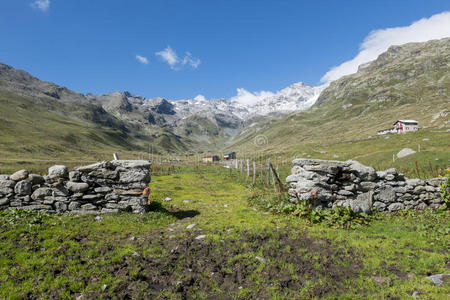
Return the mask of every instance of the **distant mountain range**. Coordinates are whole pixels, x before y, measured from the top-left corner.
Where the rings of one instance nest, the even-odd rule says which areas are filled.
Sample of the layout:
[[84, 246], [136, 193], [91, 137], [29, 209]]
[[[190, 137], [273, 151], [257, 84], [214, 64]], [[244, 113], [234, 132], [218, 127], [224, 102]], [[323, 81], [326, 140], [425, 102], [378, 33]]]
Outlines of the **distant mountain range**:
[[237, 100], [216, 99], [212, 100], [198, 99], [167, 100], [163, 98], [146, 98], [126, 92], [114, 92], [102, 95], [81, 94], [49, 82], [42, 81], [23, 71], [4, 64], [0, 64], [0, 89], [30, 100], [33, 104], [42, 107], [48, 107], [48, 111], [63, 114], [68, 118], [81, 122], [85, 121], [101, 126], [120, 131], [138, 144], [153, 143], [157, 152], [185, 151], [189, 149], [202, 150], [218, 149], [224, 146], [227, 142], [240, 133], [242, 129], [260, 117], [275, 119], [296, 111], [307, 109], [316, 101], [322, 88], [309, 85], [300, 82], [292, 85], [276, 93], [252, 103], [247, 103]]
[[[325, 139], [332, 140], [350, 136], [358, 137], [371, 134], [385, 127], [396, 118], [408, 118], [419, 119], [422, 126], [445, 126], [448, 113], [450, 82], [450, 38], [423, 43], [415, 43], [392, 47], [372, 62], [362, 65], [357, 73], [340, 79], [327, 86], [312, 86], [299, 82], [277, 92], [250, 102], [243, 101], [238, 98], [206, 100], [199, 97], [193, 99], [169, 100], [162, 98], [146, 98], [126, 92], [115, 92], [102, 95], [84, 95], [49, 82], [42, 81], [25, 72], [0, 63], [0, 154], [15, 151], [51, 153], [70, 152], [85, 154], [86, 148], [95, 149], [113, 148], [128, 151], [149, 151], [149, 146], [156, 153], [211, 151], [228, 147], [261, 147], [253, 140], [259, 135], [269, 138], [271, 148], [295, 147], [295, 143]], [[22, 142], [32, 145], [28, 151], [19, 146]]]

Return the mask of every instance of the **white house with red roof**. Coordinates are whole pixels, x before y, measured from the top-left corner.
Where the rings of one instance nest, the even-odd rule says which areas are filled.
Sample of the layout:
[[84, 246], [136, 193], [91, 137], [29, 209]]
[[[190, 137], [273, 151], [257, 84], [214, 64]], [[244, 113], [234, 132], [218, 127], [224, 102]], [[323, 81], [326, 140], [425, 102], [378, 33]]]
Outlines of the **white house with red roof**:
[[418, 130], [418, 121], [414, 120], [398, 120], [394, 123], [394, 127], [389, 129], [385, 129], [378, 131], [378, 135], [382, 135], [390, 133], [398, 133], [398, 134], [402, 133], [413, 132]]

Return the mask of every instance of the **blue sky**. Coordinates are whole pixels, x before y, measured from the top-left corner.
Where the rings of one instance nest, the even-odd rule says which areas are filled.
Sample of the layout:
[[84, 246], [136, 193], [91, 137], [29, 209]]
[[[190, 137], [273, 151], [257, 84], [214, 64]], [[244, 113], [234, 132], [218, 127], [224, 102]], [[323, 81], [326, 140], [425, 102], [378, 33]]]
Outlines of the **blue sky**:
[[[201, 0], [190, 1], [158, 0], [150, 1], [88, 0], [0, 0], [0, 61], [29, 72], [33, 75], [83, 93], [104, 93], [112, 91], [127, 91], [147, 97], [161, 96], [170, 99], [188, 98], [201, 94], [208, 98], [236, 96], [236, 88], [243, 88], [250, 91], [276, 91], [298, 81], [316, 85], [331, 68], [354, 58], [360, 53], [360, 46], [372, 30], [410, 25], [417, 20], [450, 10], [450, 0], [385, 0], [361, 1], [357, 0], [263, 1], [229, 0], [225, 1]], [[440, 21], [428, 26], [432, 32], [443, 26]], [[169, 48], [178, 55], [175, 60]]]

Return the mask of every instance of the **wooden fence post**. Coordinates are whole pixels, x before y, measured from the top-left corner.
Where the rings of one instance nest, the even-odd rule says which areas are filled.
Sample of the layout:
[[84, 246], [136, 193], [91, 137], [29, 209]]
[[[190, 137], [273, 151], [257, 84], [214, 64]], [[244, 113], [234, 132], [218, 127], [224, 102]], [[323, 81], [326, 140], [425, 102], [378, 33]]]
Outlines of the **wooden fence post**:
[[256, 163], [257, 162], [253, 161], [253, 185], [255, 185], [256, 177]]
[[246, 179], [247, 181], [250, 175], [250, 170], [249, 159], [246, 159], [247, 174]]

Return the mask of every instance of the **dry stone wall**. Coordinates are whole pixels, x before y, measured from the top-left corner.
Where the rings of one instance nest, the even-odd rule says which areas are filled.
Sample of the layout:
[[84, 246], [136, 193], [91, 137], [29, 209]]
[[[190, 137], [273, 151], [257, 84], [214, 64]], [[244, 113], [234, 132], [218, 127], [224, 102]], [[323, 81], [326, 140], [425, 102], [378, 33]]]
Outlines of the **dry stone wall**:
[[371, 167], [363, 165], [356, 161], [337, 161], [299, 158], [294, 160], [291, 174], [286, 180], [289, 186], [290, 201], [296, 203], [302, 199], [310, 201], [315, 207], [330, 208], [336, 206], [351, 207], [352, 211], [368, 213], [373, 210], [394, 212], [403, 209], [415, 209], [422, 210], [428, 207], [433, 208], [438, 208], [444, 204], [443, 200], [440, 195], [440, 183], [446, 178], [437, 178], [425, 180], [417, 179], [409, 179], [392, 168], [385, 171], [377, 171]]
[[148, 210], [147, 199], [142, 192], [148, 185], [150, 181], [150, 162], [140, 160], [115, 160], [113, 161], [105, 161], [85, 166], [77, 167], [71, 172], [65, 165], [56, 165], [49, 168], [46, 176], [31, 174], [25, 170], [21, 170], [11, 175], [0, 175], [0, 209], [17, 208], [62, 213], [67, 212], [75, 214], [98, 213], [115, 213], [121, 211], [129, 211], [135, 213], [142, 213]]

